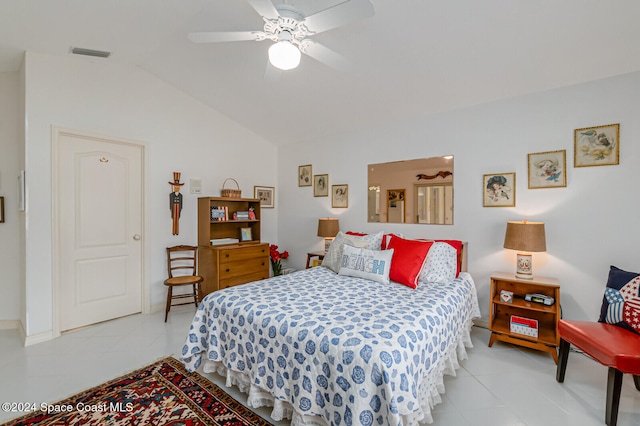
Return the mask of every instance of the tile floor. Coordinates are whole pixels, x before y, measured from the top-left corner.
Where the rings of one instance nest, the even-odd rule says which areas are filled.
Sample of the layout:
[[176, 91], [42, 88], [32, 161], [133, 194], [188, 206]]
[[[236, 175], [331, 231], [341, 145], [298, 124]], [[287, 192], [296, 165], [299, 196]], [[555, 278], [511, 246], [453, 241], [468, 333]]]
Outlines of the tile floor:
[[[522, 425], [532, 426], [573, 425], [587, 426], [604, 424], [604, 406], [607, 369], [578, 353], [570, 354], [565, 384], [555, 382], [555, 365], [549, 355], [497, 342], [492, 349], [487, 347], [489, 331], [475, 326], [472, 333], [474, 348], [468, 349], [469, 359], [462, 361], [456, 378], [445, 376], [446, 393], [442, 396], [443, 402], [433, 409], [434, 424], [443, 426]], [[143, 366], [165, 356], [178, 355], [193, 315], [192, 307], [173, 307], [167, 323], [163, 323], [163, 313], [131, 316], [66, 333], [57, 339], [24, 348], [16, 330], [0, 330], [0, 402], [53, 402]], [[618, 426], [640, 426], [640, 392], [636, 391], [631, 376], [625, 375], [622, 393]], [[16, 417], [17, 413], [8, 413], [0, 411], [0, 422]], [[237, 389], [231, 388], [228, 392], [243, 401]], [[213, 381], [224, 387], [223, 379], [210, 375]], [[269, 410], [257, 410], [262, 416], [268, 416]]]

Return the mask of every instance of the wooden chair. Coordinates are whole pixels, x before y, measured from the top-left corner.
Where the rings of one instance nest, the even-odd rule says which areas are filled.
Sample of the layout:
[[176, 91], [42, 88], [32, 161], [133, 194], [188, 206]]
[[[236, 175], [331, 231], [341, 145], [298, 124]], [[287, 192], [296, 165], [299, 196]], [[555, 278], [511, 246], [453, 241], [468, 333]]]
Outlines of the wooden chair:
[[570, 346], [573, 345], [598, 362], [608, 367], [608, 374], [605, 421], [607, 426], [615, 426], [617, 421], [623, 373], [633, 374], [635, 387], [640, 391], [640, 335], [634, 333], [615, 325], [597, 322], [581, 321], [559, 320], [558, 329], [560, 337], [559, 360], [557, 366], [556, 379], [559, 383], [564, 381]]
[[[171, 300], [192, 298], [197, 310], [199, 299], [199, 284], [203, 281], [202, 277], [197, 275], [197, 258], [198, 250], [197, 246], [180, 245], [166, 248], [167, 255], [168, 277], [163, 283], [168, 287], [165, 314], [165, 322], [167, 321], [168, 315], [172, 305], [175, 306], [193, 303], [191, 300], [185, 302], [173, 304]], [[189, 293], [173, 295], [173, 287], [192, 285], [193, 293]]]

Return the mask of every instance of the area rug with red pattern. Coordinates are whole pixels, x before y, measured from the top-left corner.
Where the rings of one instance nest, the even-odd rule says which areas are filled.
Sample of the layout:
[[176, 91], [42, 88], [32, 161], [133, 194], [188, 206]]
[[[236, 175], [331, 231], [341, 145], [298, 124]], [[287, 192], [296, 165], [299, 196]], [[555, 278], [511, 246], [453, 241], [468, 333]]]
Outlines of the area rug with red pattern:
[[219, 387], [199, 374], [187, 372], [181, 362], [173, 358], [166, 358], [128, 374], [55, 403], [33, 406], [29, 414], [8, 422], [6, 425], [150, 425], [159, 426], [170, 425], [175, 426], [218, 425], [222, 426], [261, 425], [269, 426], [271, 424], [235, 400]]

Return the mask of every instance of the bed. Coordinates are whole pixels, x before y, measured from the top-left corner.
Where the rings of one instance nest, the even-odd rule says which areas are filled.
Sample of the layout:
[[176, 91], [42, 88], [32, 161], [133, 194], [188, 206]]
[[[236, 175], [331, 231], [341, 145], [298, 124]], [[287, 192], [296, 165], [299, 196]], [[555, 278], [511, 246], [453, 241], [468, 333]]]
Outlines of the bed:
[[[457, 267], [452, 279], [425, 281], [422, 273], [416, 280], [416, 289], [390, 281], [379, 281], [338, 273], [328, 267], [322, 266], [226, 289], [209, 294], [202, 301], [195, 315], [180, 358], [188, 370], [195, 371], [202, 366], [205, 373], [214, 372], [226, 377], [227, 386], [236, 385], [248, 395], [247, 406], [273, 406], [271, 416], [275, 421], [291, 417], [292, 425], [388, 424], [393, 426], [432, 423], [431, 408], [441, 401], [440, 394], [444, 392], [443, 374], [455, 375], [459, 360], [467, 357], [465, 347], [471, 347], [470, 332], [473, 319], [480, 316], [475, 285], [471, 276], [466, 270], [466, 245], [456, 253]], [[341, 257], [354, 248], [347, 243]]]

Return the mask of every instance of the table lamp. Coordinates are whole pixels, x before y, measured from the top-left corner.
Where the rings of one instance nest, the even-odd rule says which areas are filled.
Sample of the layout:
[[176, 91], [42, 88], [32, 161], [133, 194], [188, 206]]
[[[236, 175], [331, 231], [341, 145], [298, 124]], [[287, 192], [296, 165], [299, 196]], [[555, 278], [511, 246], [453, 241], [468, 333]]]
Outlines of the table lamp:
[[517, 250], [517, 262], [516, 277], [522, 279], [533, 279], [533, 274], [532, 257], [531, 252], [542, 252], [546, 251], [546, 244], [544, 222], [530, 222], [525, 220], [523, 221], [509, 221], [507, 224], [504, 243], [504, 248], [508, 249]]
[[331, 243], [339, 231], [339, 220], [336, 218], [320, 218], [318, 223], [318, 227], [317, 236], [325, 238], [325, 253], [327, 252]]

